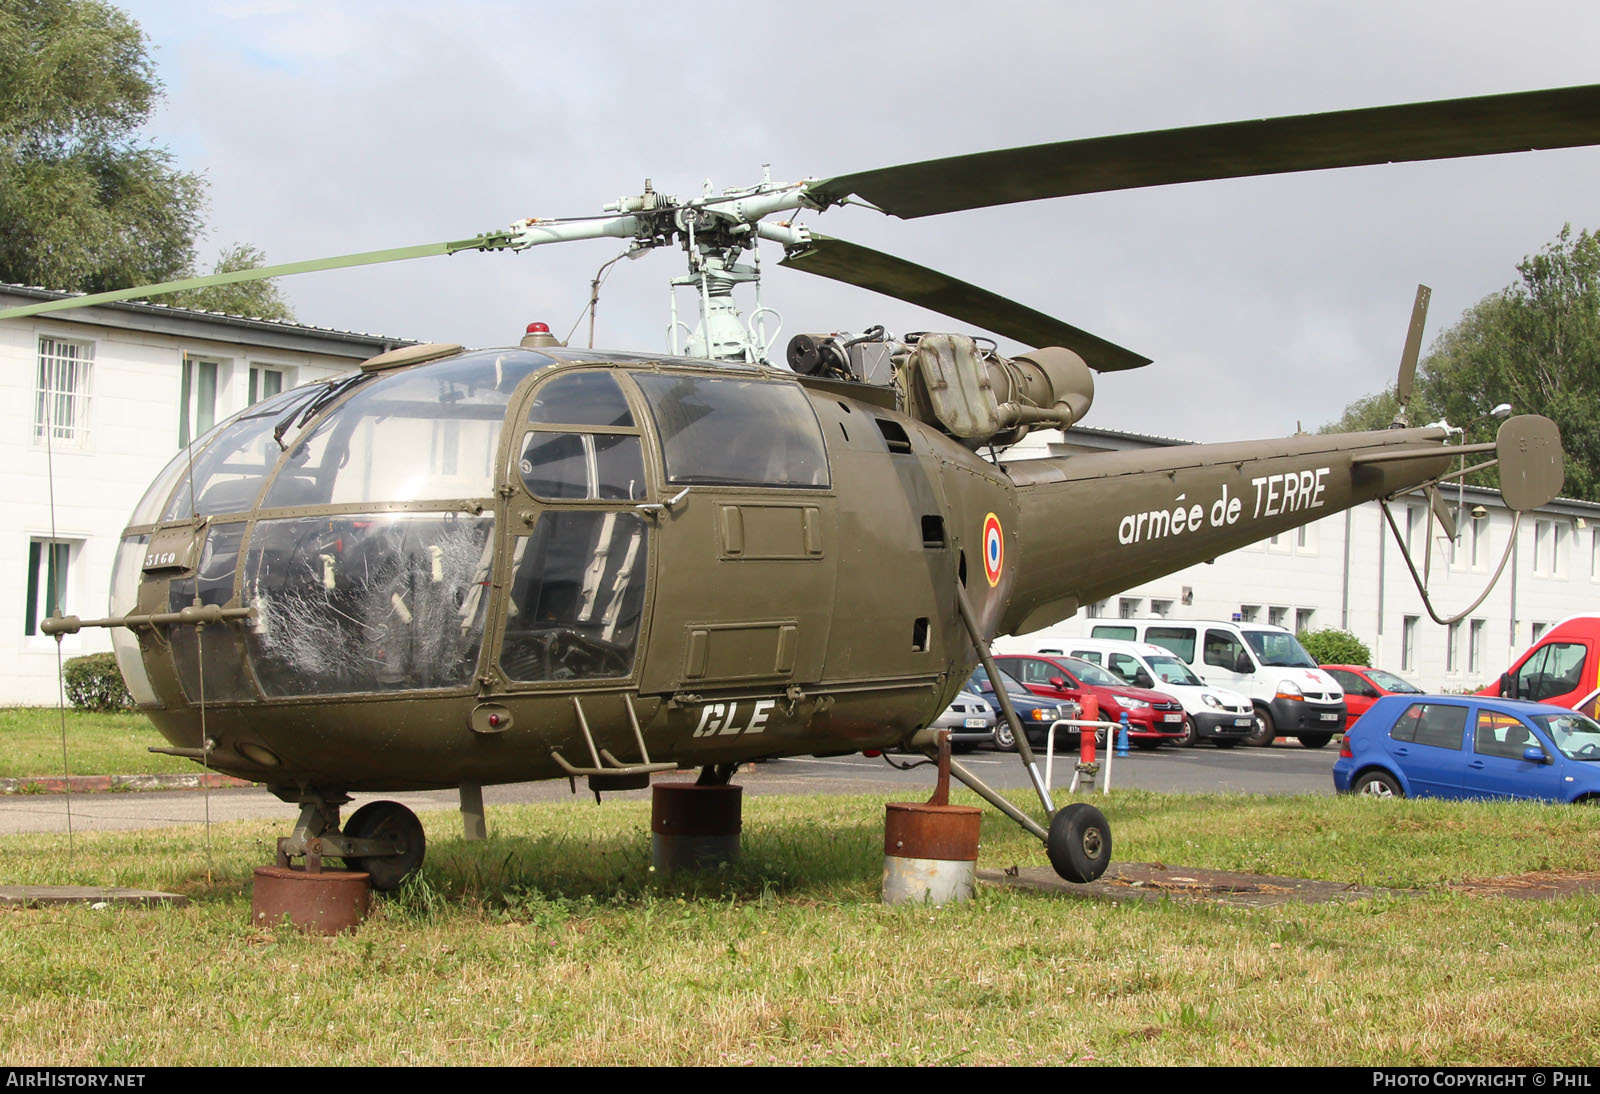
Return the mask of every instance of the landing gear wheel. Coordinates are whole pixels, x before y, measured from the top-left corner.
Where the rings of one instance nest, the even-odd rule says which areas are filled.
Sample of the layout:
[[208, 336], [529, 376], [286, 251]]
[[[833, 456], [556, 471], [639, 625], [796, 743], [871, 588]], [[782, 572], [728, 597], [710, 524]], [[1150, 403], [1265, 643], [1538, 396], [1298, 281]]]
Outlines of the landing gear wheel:
[[1016, 750], [1015, 736], [1007, 720], [1001, 719], [995, 726], [993, 732], [993, 745], [997, 750], [1005, 752], [1012, 752]]
[[1272, 744], [1276, 736], [1276, 729], [1270, 712], [1262, 707], [1255, 707], [1254, 712], [1254, 726], [1244, 739], [1246, 744], [1259, 747], [1266, 747]]
[[1198, 734], [1192, 718], [1186, 716], [1183, 723], [1183, 731], [1181, 736], [1171, 739], [1170, 743], [1176, 748], [1190, 748], [1198, 741]]
[[1081, 802], [1067, 805], [1056, 813], [1051, 823], [1046, 844], [1047, 854], [1056, 873], [1065, 880], [1076, 883], [1087, 883], [1101, 876], [1109, 864], [1112, 851], [1112, 840], [1108, 821], [1097, 808]]
[[420, 866], [425, 854], [425, 837], [420, 821], [410, 809], [394, 801], [378, 801], [365, 804], [349, 817], [342, 833], [352, 839], [395, 838], [399, 845], [399, 854], [346, 857], [345, 862], [350, 869], [369, 873], [372, 888], [382, 891], [393, 891]]
[[1402, 798], [1406, 795], [1393, 777], [1382, 771], [1368, 771], [1359, 776], [1352, 785], [1351, 790], [1353, 794], [1384, 799]]
[[1301, 734], [1298, 738], [1300, 745], [1305, 748], [1314, 749], [1325, 747], [1332, 739], [1332, 733], [1314, 733], [1312, 734]]

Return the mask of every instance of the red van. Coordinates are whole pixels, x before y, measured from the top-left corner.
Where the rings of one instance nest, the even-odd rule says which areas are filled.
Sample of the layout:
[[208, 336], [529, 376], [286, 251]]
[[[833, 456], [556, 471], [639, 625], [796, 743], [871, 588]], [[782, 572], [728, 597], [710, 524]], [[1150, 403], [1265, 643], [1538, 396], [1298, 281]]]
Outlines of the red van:
[[1594, 717], [1600, 692], [1600, 615], [1577, 615], [1564, 620], [1546, 632], [1504, 672], [1496, 683], [1481, 690], [1478, 694], [1531, 700], [1578, 710]]

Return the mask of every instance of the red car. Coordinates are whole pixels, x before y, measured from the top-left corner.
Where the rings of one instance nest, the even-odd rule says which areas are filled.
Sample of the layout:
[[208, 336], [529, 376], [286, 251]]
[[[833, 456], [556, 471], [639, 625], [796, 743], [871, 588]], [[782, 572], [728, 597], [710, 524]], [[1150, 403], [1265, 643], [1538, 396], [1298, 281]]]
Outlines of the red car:
[[1107, 671], [1089, 662], [1077, 658], [1031, 655], [998, 655], [995, 659], [999, 666], [1022, 682], [1029, 691], [1043, 697], [1081, 702], [1086, 695], [1092, 695], [1098, 700], [1101, 720], [1116, 723], [1124, 712], [1128, 715], [1130, 741], [1141, 747], [1156, 747], [1163, 742], [1182, 739], [1186, 734], [1184, 709], [1177, 699], [1159, 691], [1128, 686]]
[[1382, 696], [1390, 694], [1421, 694], [1421, 690], [1403, 679], [1389, 672], [1364, 666], [1342, 665], [1322, 665], [1322, 669], [1333, 677], [1344, 690], [1347, 709], [1346, 727], [1351, 726]]

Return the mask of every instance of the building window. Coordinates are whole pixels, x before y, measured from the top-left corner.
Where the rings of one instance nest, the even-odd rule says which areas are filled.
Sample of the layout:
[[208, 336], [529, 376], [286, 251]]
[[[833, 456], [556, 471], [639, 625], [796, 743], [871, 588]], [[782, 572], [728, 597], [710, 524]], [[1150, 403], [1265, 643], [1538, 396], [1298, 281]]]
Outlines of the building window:
[[1273, 626], [1283, 627], [1287, 619], [1288, 608], [1284, 607], [1276, 606], [1272, 606], [1268, 608], [1268, 623]]
[[1086, 610], [1086, 617], [1092, 619], [1104, 617], [1105, 611], [1108, 603], [1107, 599], [1089, 604]]
[[249, 370], [248, 385], [248, 404], [253, 405], [259, 401], [281, 393], [284, 386], [284, 373], [282, 369], [259, 366], [251, 366]]
[[59, 611], [65, 614], [69, 571], [73, 544], [68, 541], [44, 539], [32, 539], [29, 544], [27, 596], [25, 618], [25, 635], [38, 635], [40, 622]]
[[1297, 609], [1295, 619], [1295, 632], [1298, 634], [1312, 631], [1315, 612], [1313, 609]]
[[1446, 660], [1446, 672], [1452, 674], [1459, 671], [1459, 643], [1461, 627], [1460, 620], [1450, 624], [1447, 631]]
[[1488, 544], [1488, 534], [1487, 517], [1481, 519], [1477, 518], [1471, 519], [1468, 525], [1468, 533], [1470, 537], [1470, 566], [1475, 570], [1483, 570]]
[[1403, 671], [1415, 671], [1416, 667], [1415, 640], [1419, 617], [1415, 616], [1403, 616], [1401, 662]]
[[1591, 530], [1591, 550], [1590, 575], [1592, 580], [1600, 580], [1600, 528]]
[[1121, 597], [1119, 601], [1119, 618], [1137, 618], [1140, 614], [1141, 598]]
[[1256, 605], [1241, 605], [1239, 616], [1239, 621], [1246, 622], [1254, 622], [1258, 620], [1260, 613], [1260, 606]]
[[1151, 615], [1163, 618], [1169, 616], [1174, 601], [1161, 599], [1151, 599]]
[[94, 353], [92, 344], [40, 336], [38, 346], [38, 362], [33, 435], [36, 444], [83, 448], [88, 442], [90, 386]]
[[183, 366], [180, 414], [179, 447], [185, 447], [208, 431], [215, 423], [220, 362], [185, 355]]
[[1468, 655], [1468, 669], [1470, 673], [1478, 673], [1483, 663], [1483, 637], [1485, 621], [1481, 619], [1470, 620]]
[[1424, 521], [1424, 511], [1420, 506], [1408, 505], [1406, 509], [1405, 544], [1407, 554], [1414, 554], [1420, 543], [1420, 536], [1425, 534]]
[[1532, 569], [1533, 574], [1541, 574], [1554, 572], [1548, 567], [1548, 555], [1551, 549], [1553, 526], [1549, 520], [1536, 520], [1534, 523]]
[[1564, 575], [1566, 526], [1564, 522], [1557, 521], [1552, 523], [1552, 533], [1550, 567], [1551, 575]]
[[1532, 641], [1536, 643], [1542, 636], [1549, 627], [1549, 624], [1535, 621], [1532, 625]]

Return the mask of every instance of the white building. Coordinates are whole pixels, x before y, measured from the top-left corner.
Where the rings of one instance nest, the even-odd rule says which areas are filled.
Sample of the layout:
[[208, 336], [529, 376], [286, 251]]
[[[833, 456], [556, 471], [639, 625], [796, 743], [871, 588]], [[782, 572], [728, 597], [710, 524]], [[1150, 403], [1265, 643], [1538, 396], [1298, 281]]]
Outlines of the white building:
[[[1341, 629], [1353, 633], [1370, 647], [1375, 665], [1401, 674], [1427, 690], [1473, 690], [1492, 682], [1544, 630], [1572, 613], [1600, 611], [1600, 505], [1561, 498], [1517, 522], [1495, 491], [1468, 487], [1458, 496], [1464, 514], [1456, 542], [1445, 539], [1420, 493], [1390, 503], [1394, 521], [1421, 571], [1432, 536], [1428, 589], [1436, 613], [1446, 619], [1467, 609], [1486, 588], [1505, 557], [1503, 573], [1488, 596], [1459, 622], [1444, 627], [1431, 620], [1379, 503], [1372, 502], [1135, 587], [1084, 609], [1056, 627], [1064, 634], [1086, 635], [1092, 618], [1157, 616], [1266, 622], [1296, 630]], [[1073, 429], [1066, 434], [1038, 431], [1006, 455], [1016, 459], [1026, 449], [1039, 455], [1170, 445], [1181, 442], [1094, 429]], [[1452, 486], [1446, 493], [1454, 512], [1458, 493]]]
[[[190, 439], [261, 398], [297, 385], [348, 372], [361, 361], [407, 341], [144, 303], [118, 303], [0, 322], [0, 461], [7, 470], [0, 488], [0, 572], [16, 574], [20, 588], [0, 603], [0, 705], [54, 704], [58, 697], [56, 640], [38, 633], [39, 622], [57, 608], [58, 590], [65, 591], [61, 611], [90, 618], [105, 615], [113, 554], [130, 512], [156, 475]], [[111, 649], [107, 631], [96, 629], [62, 639], [61, 658]], [[12, 307], [69, 295], [52, 291], [0, 284], [0, 307]]]

